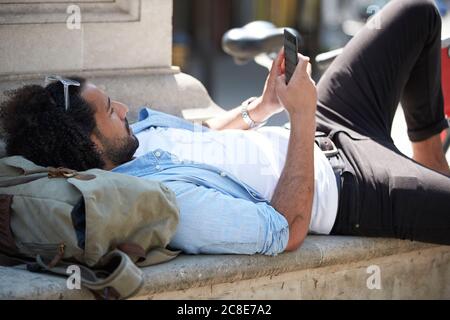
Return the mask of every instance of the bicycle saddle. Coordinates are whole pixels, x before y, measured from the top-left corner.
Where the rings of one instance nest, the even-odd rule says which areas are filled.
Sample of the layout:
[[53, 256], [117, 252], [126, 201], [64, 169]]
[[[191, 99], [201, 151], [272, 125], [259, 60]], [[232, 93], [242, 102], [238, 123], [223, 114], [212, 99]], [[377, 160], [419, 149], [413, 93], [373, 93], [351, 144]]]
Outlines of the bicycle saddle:
[[[245, 63], [253, 59], [257, 56], [264, 53], [269, 54], [278, 52], [284, 44], [284, 28], [278, 28], [272, 23], [264, 21], [254, 21], [240, 28], [235, 28], [230, 30], [225, 33], [222, 39], [222, 47], [225, 52], [233, 57], [237, 63]], [[299, 44], [301, 44], [301, 36], [295, 29], [289, 28], [285, 28], [296, 34], [299, 40]]]

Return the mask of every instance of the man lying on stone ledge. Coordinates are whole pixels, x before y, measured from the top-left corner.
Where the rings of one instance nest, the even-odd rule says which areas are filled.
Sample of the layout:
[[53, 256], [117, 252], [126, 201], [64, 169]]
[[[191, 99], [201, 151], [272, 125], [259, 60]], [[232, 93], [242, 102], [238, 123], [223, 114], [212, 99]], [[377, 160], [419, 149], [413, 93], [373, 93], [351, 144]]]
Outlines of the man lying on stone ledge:
[[[180, 223], [170, 246], [188, 253], [245, 254], [258, 253], [272, 255], [299, 248], [308, 233], [365, 236], [390, 237], [450, 245], [450, 171], [442, 150], [439, 134], [448, 126], [444, 117], [440, 70], [440, 49], [441, 19], [431, 0], [393, 0], [380, 13], [382, 25], [378, 31], [367, 26], [348, 44], [343, 53], [332, 65], [316, 87], [308, 72], [309, 59], [300, 55], [300, 62], [289, 84], [285, 84], [284, 53], [280, 52], [268, 77], [262, 96], [251, 101], [244, 107], [240, 107], [197, 127], [179, 118], [147, 109], [141, 110], [140, 119], [130, 130], [126, 117], [128, 109], [125, 104], [110, 99], [107, 94], [83, 79], [75, 79], [81, 86], [69, 86], [69, 101], [65, 102], [64, 89], [61, 81], [55, 81], [46, 86], [27, 86], [16, 91], [2, 107], [2, 120], [6, 135], [8, 155], [21, 155], [43, 166], [66, 167], [78, 170], [100, 168], [163, 182], [175, 192], [180, 210]], [[394, 113], [401, 100], [405, 112], [409, 137], [413, 144], [414, 160], [405, 156], [395, 147], [390, 134]], [[290, 113], [291, 129], [257, 126], [285, 108]], [[331, 142], [325, 138], [315, 143], [315, 131], [325, 132], [338, 148], [338, 152], [325, 152], [317, 145]]]

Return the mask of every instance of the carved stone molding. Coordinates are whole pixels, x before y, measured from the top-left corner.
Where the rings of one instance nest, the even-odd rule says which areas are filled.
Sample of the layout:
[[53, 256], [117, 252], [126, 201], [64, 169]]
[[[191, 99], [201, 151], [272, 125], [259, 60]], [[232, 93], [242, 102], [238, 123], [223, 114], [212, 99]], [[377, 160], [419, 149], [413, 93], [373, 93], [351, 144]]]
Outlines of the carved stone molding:
[[141, 0], [95, 0], [73, 1], [56, 0], [46, 1], [30, 0], [26, 2], [20, 1], [0, 0], [0, 25], [42, 24], [51, 24], [66, 23], [68, 16], [67, 10], [70, 5], [75, 5], [79, 6], [81, 15], [82, 23], [120, 22], [133, 22], [140, 21], [140, 12]]

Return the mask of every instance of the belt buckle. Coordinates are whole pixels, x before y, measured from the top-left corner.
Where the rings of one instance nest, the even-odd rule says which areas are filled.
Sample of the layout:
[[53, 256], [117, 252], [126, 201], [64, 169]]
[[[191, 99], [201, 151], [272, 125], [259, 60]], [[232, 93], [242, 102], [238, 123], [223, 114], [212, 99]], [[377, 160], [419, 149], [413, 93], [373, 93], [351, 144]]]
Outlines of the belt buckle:
[[316, 141], [320, 148], [327, 158], [330, 158], [335, 156], [339, 154], [339, 152], [335, 144], [329, 137], [317, 135], [316, 137]]
[[332, 147], [332, 149], [330, 150], [323, 150], [324, 153], [327, 158], [330, 158], [335, 156], [339, 154], [339, 152], [336, 146], [332, 140], [328, 138], [327, 137], [327, 141], [329, 141]]

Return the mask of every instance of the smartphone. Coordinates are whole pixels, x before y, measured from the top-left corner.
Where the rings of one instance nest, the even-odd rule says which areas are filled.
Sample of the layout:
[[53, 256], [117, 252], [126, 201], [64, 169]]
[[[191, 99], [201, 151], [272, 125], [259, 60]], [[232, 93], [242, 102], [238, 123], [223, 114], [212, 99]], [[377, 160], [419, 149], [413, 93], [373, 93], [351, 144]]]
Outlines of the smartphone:
[[293, 33], [286, 29], [284, 29], [284, 37], [285, 59], [285, 67], [286, 85], [288, 84], [295, 70], [298, 63], [298, 39]]

